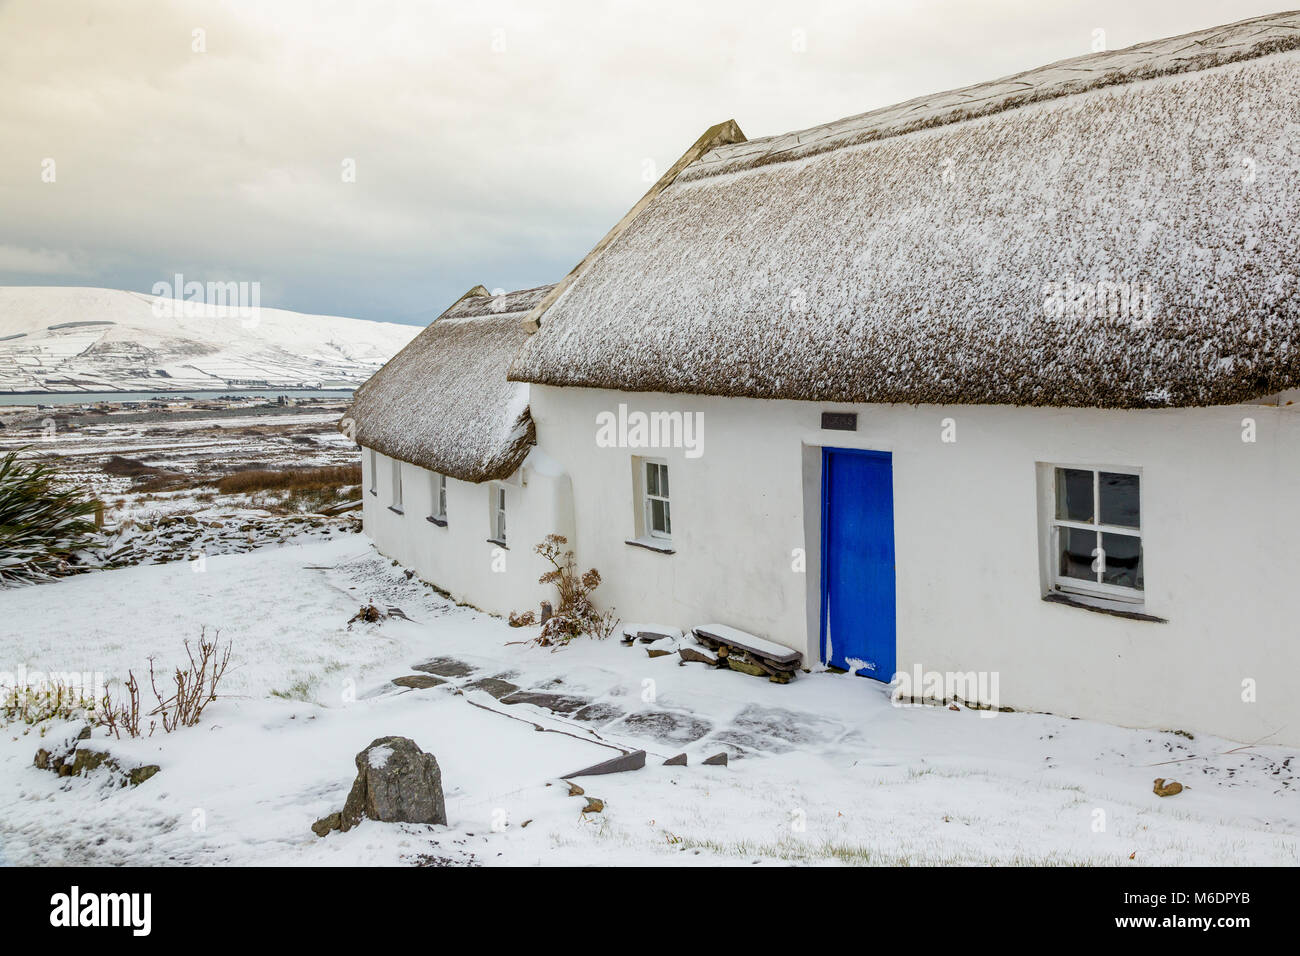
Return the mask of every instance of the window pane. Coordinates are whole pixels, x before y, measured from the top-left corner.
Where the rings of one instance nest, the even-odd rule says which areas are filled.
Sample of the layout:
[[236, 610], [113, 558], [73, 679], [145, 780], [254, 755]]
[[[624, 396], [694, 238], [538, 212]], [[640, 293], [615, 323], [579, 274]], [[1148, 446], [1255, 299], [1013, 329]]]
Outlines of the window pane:
[[1056, 468], [1056, 482], [1057, 518], [1090, 523], [1093, 519], [1093, 480], [1094, 472], [1088, 470]]
[[669, 497], [668, 473], [668, 469], [666, 465], [659, 465], [659, 494], [665, 498]]
[[658, 495], [658, 468], [655, 464], [647, 463], [646, 468], [646, 479], [647, 483], [646, 492], [649, 495]]
[[1058, 539], [1060, 551], [1058, 558], [1058, 574], [1063, 577], [1096, 582], [1096, 573], [1092, 569], [1093, 557], [1092, 552], [1097, 546], [1097, 533], [1092, 531], [1062, 527], [1058, 529]]
[[664, 501], [663, 504], [664, 526], [664, 533], [671, 536], [671, 529], [670, 506], [668, 501]]
[[1135, 475], [1101, 472], [1099, 477], [1100, 511], [1100, 523], [1133, 528], [1140, 528], [1140, 511], [1139, 476]]
[[1102, 544], [1105, 554], [1105, 569], [1102, 577], [1103, 583], [1142, 590], [1144, 585], [1140, 537], [1130, 535], [1102, 533]]
[[651, 527], [653, 531], [667, 534], [667, 504], [663, 500], [656, 499], [651, 501]]

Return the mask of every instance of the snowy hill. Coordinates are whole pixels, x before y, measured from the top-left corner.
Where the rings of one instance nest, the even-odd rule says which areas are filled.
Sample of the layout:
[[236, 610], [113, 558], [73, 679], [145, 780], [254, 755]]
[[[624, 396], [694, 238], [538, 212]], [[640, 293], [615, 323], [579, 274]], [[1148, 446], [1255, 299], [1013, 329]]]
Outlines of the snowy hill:
[[63, 391], [159, 391], [218, 390], [241, 387], [353, 387], [363, 382], [420, 331], [419, 327], [261, 308], [232, 314], [180, 314], [186, 304], [131, 291], [62, 287], [0, 287], [0, 392]]

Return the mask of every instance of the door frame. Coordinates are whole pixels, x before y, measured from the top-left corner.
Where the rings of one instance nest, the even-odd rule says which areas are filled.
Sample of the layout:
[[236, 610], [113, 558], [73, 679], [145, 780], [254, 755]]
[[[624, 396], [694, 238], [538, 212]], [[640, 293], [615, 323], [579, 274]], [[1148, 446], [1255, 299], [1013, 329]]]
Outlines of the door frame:
[[[893, 452], [873, 449], [821, 445], [821, 481], [820, 500], [821, 504], [819, 553], [820, 557], [820, 604], [818, 646], [820, 663], [829, 664], [826, 658], [826, 631], [829, 608], [829, 562], [827, 558], [827, 547], [830, 517], [830, 458], [834, 453], [886, 461], [889, 465], [890, 485], [890, 527], [892, 536], [895, 525], [895, 516], [893, 485]], [[895, 621], [893, 634], [895, 667], [897, 667], [898, 637], [897, 630], [897, 564], [896, 541], [890, 540], [891, 551], [894, 555], [894, 572], [893, 577]]]

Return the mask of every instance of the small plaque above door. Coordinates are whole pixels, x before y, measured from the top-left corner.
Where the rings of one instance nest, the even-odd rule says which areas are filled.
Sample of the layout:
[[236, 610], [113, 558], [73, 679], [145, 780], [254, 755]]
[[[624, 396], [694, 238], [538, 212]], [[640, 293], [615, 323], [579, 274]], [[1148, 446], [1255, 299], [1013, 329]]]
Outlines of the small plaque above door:
[[822, 412], [821, 417], [821, 429], [826, 430], [857, 431], [857, 414], [841, 412]]

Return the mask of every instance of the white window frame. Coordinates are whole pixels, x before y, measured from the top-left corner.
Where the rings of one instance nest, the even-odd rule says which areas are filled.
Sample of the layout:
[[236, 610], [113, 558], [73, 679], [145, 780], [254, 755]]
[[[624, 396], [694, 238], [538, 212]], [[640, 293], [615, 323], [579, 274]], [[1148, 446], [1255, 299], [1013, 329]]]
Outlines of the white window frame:
[[393, 511], [399, 514], [403, 514], [402, 463], [396, 459], [391, 459], [392, 464], [391, 479], [391, 485], [392, 501], [389, 507]]
[[378, 485], [377, 470], [378, 459], [377, 452], [373, 449], [368, 449], [368, 457], [370, 474], [369, 491], [371, 495], [377, 496], [378, 493], [377, 489]]
[[432, 472], [430, 477], [431, 511], [429, 518], [436, 523], [446, 524], [447, 518], [446, 495], [447, 497], [446, 474]]
[[[1143, 589], [1104, 583], [1100, 579], [1104, 571], [1104, 565], [1095, 572], [1097, 580], [1093, 581], [1064, 576], [1060, 571], [1060, 534], [1062, 528], [1096, 532], [1097, 549], [1101, 547], [1101, 533], [1138, 538], [1140, 550], [1144, 557], [1142, 519], [1143, 508], [1142, 501], [1143, 492], [1142, 469], [1129, 466], [1119, 466], [1069, 463], [1050, 463], [1047, 470], [1046, 534], [1051, 590], [1057, 593], [1088, 598], [1103, 606], [1116, 606], [1127, 611], [1145, 606], [1145, 567]], [[1130, 475], [1139, 478], [1139, 524], [1136, 528], [1100, 523], [1100, 473]], [[1057, 517], [1057, 470], [1075, 470], [1091, 472], [1093, 476], [1093, 522], [1082, 522]]]
[[491, 541], [502, 545], [506, 544], [506, 515], [505, 486], [499, 483], [492, 483], [491, 488], [490, 510], [491, 522]]
[[[641, 463], [641, 498], [643, 534], [647, 537], [665, 541], [671, 541], [671, 501], [670, 494], [651, 494], [649, 476], [651, 467], [662, 469], [664, 478], [668, 473], [668, 465], [665, 459], [642, 458]], [[661, 500], [664, 504], [666, 530], [658, 530], [654, 528], [652, 502]], [[663, 482], [657, 481], [657, 486], [662, 487]], [[671, 484], [668, 489], [671, 493]]]

